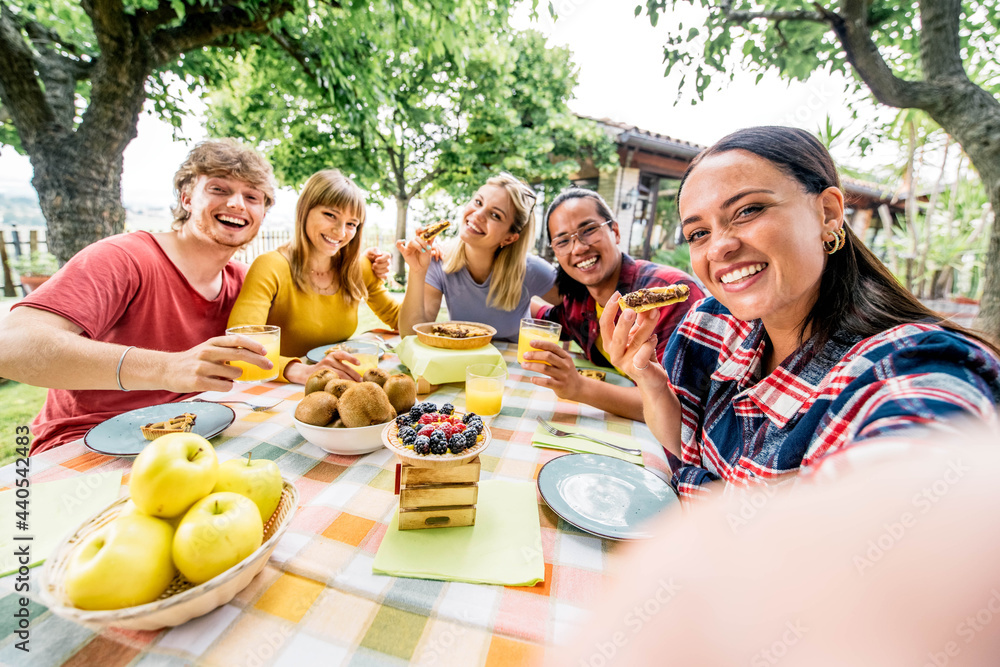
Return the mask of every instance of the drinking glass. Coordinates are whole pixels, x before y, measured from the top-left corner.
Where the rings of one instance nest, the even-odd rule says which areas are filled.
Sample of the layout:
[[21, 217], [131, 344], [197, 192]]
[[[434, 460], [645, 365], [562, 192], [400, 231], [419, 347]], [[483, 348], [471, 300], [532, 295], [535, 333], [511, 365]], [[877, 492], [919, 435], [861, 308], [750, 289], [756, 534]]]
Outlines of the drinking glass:
[[465, 391], [466, 399], [466, 411], [480, 415], [494, 415], [501, 411], [504, 386], [507, 376], [506, 367], [502, 365], [486, 364], [472, 364], [467, 367]]
[[346, 341], [333, 346], [337, 349], [346, 352], [357, 359], [359, 363], [355, 364], [344, 361], [343, 363], [355, 370], [358, 374], [363, 376], [366, 371], [377, 368], [381, 351], [379, 346], [375, 343], [366, 341]]
[[[528, 351], [539, 351], [535, 348], [530, 346], [530, 340], [539, 339], [559, 344], [561, 332], [561, 325], [551, 321], [528, 318], [520, 320], [517, 356], [517, 363], [524, 364], [524, 353]], [[547, 363], [536, 361], [532, 363]]]
[[257, 384], [277, 378], [278, 374], [280, 343], [280, 327], [273, 325], [245, 325], [225, 329], [227, 335], [240, 335], [254, 340], [262, 345], [266, 351], [266, 356], [273, 364], [272, 369], [264, 369], [252, 364], [240, 361], [233, 361], [229, 363], [233, 366], [242, 369], [242, 375], [234, 381], [245, 384]]

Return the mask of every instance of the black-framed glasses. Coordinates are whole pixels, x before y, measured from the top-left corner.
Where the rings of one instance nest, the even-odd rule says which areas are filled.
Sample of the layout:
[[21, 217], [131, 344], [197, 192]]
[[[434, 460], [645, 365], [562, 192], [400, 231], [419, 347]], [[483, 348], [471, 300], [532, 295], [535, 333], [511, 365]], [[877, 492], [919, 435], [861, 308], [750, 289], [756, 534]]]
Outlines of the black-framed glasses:
[[589, 246], [598, 240], [598, 233], [601, 228], [614, 222], [613, 220], [607, 220], [601, 223], [594, 223], [579, 229], [574, 233], [560, 236], [552, 241], [550, 246], [556, 255], [564, 255], [570, 252], [574, 239], [578, 240], [582, 245]]

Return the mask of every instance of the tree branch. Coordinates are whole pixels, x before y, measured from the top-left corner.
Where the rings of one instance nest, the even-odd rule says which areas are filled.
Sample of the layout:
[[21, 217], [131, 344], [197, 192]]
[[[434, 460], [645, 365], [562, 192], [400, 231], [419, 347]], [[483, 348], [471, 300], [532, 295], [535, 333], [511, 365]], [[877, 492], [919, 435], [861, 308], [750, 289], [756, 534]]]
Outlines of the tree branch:
[[47, 101], [35, 73], [37, 64], [33, 55], [24, 40], [13, 16], [5, 4], [0, 3], [0, 101], [6, 109], [18, 131], [25, 150], [29, 151], [43, 128], [54, 120], [54, 114]]
[[840, 15], [817, 6], [829, 19], [831, 26], [844, 48], [847, 59], [880, 102], [894, 107], [927, 109], [943, 94], [937, 86], [926, 82], [908, 81], [896, 76], [883, 59], [871, 37], [871, 31], [867, 21], [867, 0], [843, 0]]
[[267, 33], [267, 23], [294, 9], [291, 0], [268, 0], [259, 4], [253, 14], [240, 7], [228, 5], [215, 12], [203, 13], [194, 13], [187, 15], [181, 25], [176, 27], [157, 31], [151, 39], [154, 65], [161, 66], [177, 58], [181, 53], [216, 42], [221, 37], [243, 33]]
[[814, 12], [806, 10], [782, 11], [777, 10], [771, 11], [749, 11], [732, 9], [732, 0], [727, 0], [720, 4], [720, 9], [728, 22], [741, 24], [759, 20], [763, 20], [771, 22], [792, 21], [805, 21], [816, 22], [825, 24], [829, 22], [821, 9]]
[[919, 0], [921, 24], [920, 46], [921, 64], [927, 80], [935, 80], [955, 78], [968, 79], [961, 57], [961, 41], [959, 35], [961, 8], [961, 0]]
[[284, 27], [279, 33], [270, 30], [269, 34], [276, 43], [301, 66], [303, 70], [313, 81], [318, 83], [316, 74], [307, 56], [303, 54], [299, 46]]

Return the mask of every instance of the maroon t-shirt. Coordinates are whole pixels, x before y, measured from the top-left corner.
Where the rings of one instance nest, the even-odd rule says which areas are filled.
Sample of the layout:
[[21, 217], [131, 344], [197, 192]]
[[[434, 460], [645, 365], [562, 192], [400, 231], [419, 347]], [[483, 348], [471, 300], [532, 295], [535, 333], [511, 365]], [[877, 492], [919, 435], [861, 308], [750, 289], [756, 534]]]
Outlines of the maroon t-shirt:
[[[222, 289], [215, 299], [207, 300], [195, 290], [168, 257], [151, 234], [142, 231], [106, 238], [83, 249], [43, 285], [15, 305], [31, 307], [57, 314], [80, 327], [84, 336], [96, 340], [170, 352], [186, 351], [210, 338], [224, 334], [230, 312], [241, 288], [246, 271], [244, 264], [230, 260], [223, 272]], [[50, 389], [41, 412], [32, 423], [32, 455], [80, 438], [93, 426], [111, 417], [136, 408], [179, 400], [194, 395], [160, 391], [76, 390]]]

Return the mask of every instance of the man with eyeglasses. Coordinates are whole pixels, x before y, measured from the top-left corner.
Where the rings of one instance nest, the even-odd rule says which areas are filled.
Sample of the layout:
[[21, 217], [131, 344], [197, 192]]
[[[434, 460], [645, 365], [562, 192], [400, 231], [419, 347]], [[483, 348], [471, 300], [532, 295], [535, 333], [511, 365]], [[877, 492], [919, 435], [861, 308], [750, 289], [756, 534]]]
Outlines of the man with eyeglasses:
[[[571, 188], [558, 195], [546, 212], [546, 225], [559, 266], [557, 285], [563, 303], [550, 307], [539, 302], [532, 302], [532, 317], [554, 321], [562, 324], [562, 338], [577, 341], [590, 362], [607, 367], [612, 366], [605, 353], [600, 335], [599, 319], [604, 307], [616, 290], [622, 294], [640, 289], [682, 283], [689, 285], [690, 295], [687, 301], [660, 309], [660, 318], [655, 332], [658, 336], [657, 353], [661, 358], [668, 339], [692, 304], [705, 296], [696, 279], [680, 270], [633, 258], [622, 252], [618, 246], [621, 233], [610, 209], [600, 194], [581, 188]], [[536, 341], [533, 346], [543, 351], [526, 353], [524, 358], [536, 363], [525, 363], [524, 368], [547, 376], [533, 378], [532, 383], [553, 389], [560, 398], [584, 403], [635, 420], [643, 420], [641, 398], [636, 387], [620, 387], [580, 376], [570, 354], [554, 343]]]

